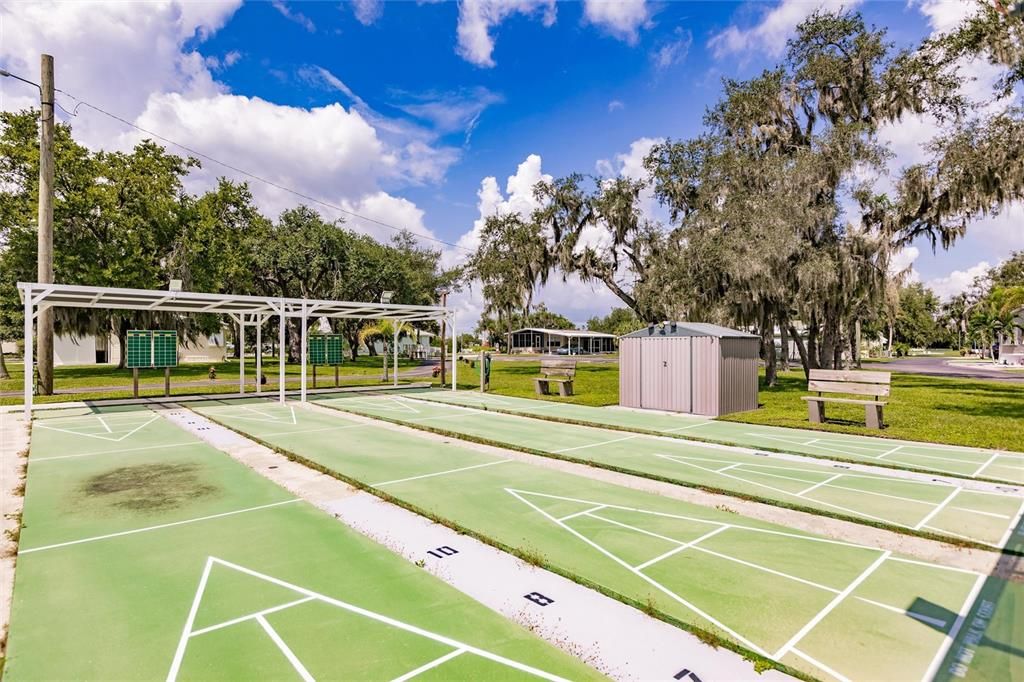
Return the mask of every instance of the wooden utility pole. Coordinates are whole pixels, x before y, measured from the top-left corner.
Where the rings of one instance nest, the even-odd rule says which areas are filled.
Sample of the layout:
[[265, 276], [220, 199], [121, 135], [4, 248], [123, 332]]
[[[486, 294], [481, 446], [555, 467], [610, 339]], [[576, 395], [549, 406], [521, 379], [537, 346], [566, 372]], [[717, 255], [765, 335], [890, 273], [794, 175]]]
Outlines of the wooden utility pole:
[[[41, 108], [38, 221], [37, 278], [40, 283], [53, 283], [53, 214], [54, 170], [53, 150], [54, 140], [54, 64], [52, 56], [43, 54], [41, 58], [41, 80], [40, 84]], [[54, 325], [52, 308], [46, 307], [39, 310], [37, 320], [37, 357], [40, 393], [47, 396], [53, 393], [53, 342]], [[24, 370], [31, 371], [31, 367]]]
[[[440, 384], [443, 388], [446, 383], [446, 345], [445, 341], [446, 331], [446, 321], [443, 317], [440, 323]], [[441, 293], [441, 306], [446, 306], [448, 292], [444, 289]]]

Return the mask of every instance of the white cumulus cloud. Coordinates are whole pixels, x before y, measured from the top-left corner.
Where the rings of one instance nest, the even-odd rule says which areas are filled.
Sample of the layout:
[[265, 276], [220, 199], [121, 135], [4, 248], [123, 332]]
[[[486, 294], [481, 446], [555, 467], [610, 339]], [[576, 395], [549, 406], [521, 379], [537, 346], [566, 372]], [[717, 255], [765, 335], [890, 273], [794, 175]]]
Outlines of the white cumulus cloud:
[[610, 35], [631, 45], [637, 42], [639, 35], [639, 29], [647, 25], [650, 20], [650, 14], [648, 6], [645, 0], [584, 0], [584, 20], [602, 29]]
[[713, 36], [709, 42], [709, 46], [717, 59], [733, 54], [760, 52], [778, 58], [785, 50], [786, 42], [793, 34], [795, 27], [806, 18], [819, 9], [835, 11], [851, 8], [860, 4], [861, 0], [822, 0], [818, 2], [803, 0], [783, 0], [779, 4], [764, 12], [756, 25], [746, 28], [742, 28], [734, 24]]
[[549, 28], [556, 20], [556, 6], [554, 0], [463, 0], [459, 5], [459, 15], [457, 29], [457, 53], [466, 60], [480, 67], [494, 67], [493, 53], [495, 45], [491, 30], [513, 14], [521, 14], [529, 16], [540, 15], [544, 26]]
[[[39, 52], [47, 52], [55, 56], [57, 86], [137, 125], [312, 198], [430, 236], [422, 211], [414, 203], [388, 193], [405, 186], [439, 182], [460, 151], [437, 143], [438, 131], [377, 115], [337, 76], [316, 66], [300, 70], [299, 82], [344, 94], [342, 102], [311, 108], [295, 107], [230, 92], [213, 74], [242, 58], [238, 51], [205, 59], [198, 48], [229, 21], [241, 3], [237, 0], [199, 3], [182, 0], [160, 0], [144, 3], [108, 2], [60, 2], [4, 3], [0, 23], [0, 66], [31, 79], [37, 79]], [[309, 203], [331, 220], [344, 214], [205, 160], [187, 181], [191, 191], [205, 191], [221, 175], [248, 182], [261, 208], [271, 217], [299, 203]], [[93, 149], [127, 149], [146, 135], [85, 107], [70, 121], [76, 138]], [[0, 108], [8, 111], [37, 105], [37, 94], [8, 79], [0, 79]], [[348, 216], [347, 226], [383, 239], [394, 232], [369, 221]], [[75, 101], [57, 96], [64, 106], [73, 110]], [[169, 151], [183, 155], [188, 153], [169, 145]], [[279, 11], [296, 12], [280, 2]]]

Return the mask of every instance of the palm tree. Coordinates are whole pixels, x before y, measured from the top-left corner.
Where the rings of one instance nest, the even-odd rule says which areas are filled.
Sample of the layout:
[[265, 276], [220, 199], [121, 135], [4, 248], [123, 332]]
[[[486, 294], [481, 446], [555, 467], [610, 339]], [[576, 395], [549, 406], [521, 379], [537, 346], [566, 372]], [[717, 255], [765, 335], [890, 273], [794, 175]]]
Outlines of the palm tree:
[[389, 364], [388, 359], [391, 351], [397, 352], [397, 348], [392, 350], [391, 346], [397, 334], [398, 339], [408, 336], [412, 330], [408, 324], [389, 320], [377, 320], [363, 326], [358, 333], [359, 342], [368, 346], [379, 339], [384, 346], [383, 361], [383, 381], [389, 381]]

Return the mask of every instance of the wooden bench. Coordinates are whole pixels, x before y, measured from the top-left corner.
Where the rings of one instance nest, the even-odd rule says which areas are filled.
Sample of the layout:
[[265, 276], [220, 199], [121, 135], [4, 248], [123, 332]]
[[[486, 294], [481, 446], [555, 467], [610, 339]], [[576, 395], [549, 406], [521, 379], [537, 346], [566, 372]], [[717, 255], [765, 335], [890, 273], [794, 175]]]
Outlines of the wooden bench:
[[535, 378], [535, 392], [540, 395], [548, 395], [550, 382], [558, 385], [559, 394], [563, 396], [573, 396], [573, 387], [576, 370], [576, 360], [551, 359], [543, 358], [541, 362], [541, 370], [542, 377]]
[[[866, 425], [871, 428], [881, 429], [883, 422], [883, 408], [888, 402], [880, 399], [890, 395], [891, 372], [828, 370], [812, 369], [809, 374], [808, 390], [817, 392], [818, 396], [805, 396], [801, 398], [808, 402], [809, 420], [814, 423], [821, 423], [825, 421], [825, 403], [863, 404], [865, 408]], [[822, 393], [833, 393], [872, 396], [873, 400], [848, 398], [824, 397]]]

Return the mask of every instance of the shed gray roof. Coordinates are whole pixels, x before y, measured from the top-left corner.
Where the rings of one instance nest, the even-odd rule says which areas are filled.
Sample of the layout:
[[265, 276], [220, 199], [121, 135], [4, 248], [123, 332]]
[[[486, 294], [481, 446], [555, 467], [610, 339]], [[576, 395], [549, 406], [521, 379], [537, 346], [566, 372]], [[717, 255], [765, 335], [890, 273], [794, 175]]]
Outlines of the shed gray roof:
[[663, 326], [659, 325], [648, 326], [623, 336], [622, 338], [657, 338], [707, 336], [722, 338], [745, 338], [758, 339], [756, 335], [710, 323], [690, 322], [670, 322]]

